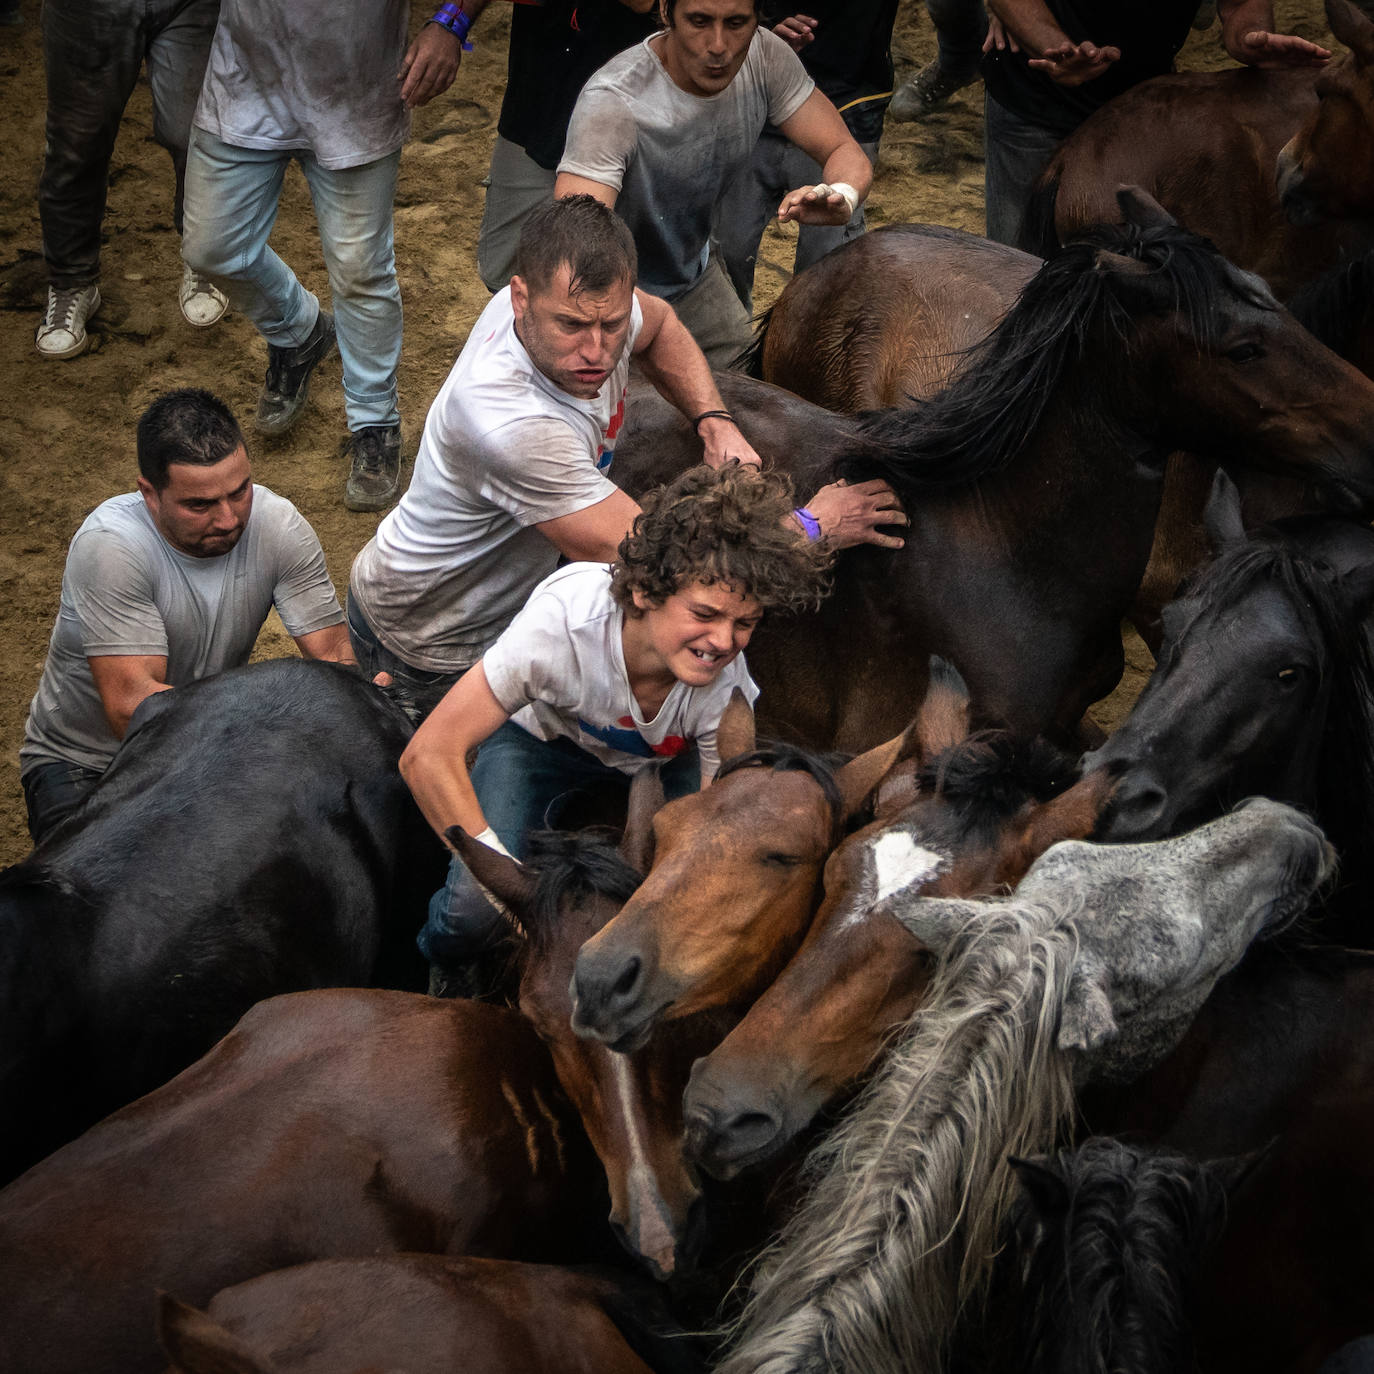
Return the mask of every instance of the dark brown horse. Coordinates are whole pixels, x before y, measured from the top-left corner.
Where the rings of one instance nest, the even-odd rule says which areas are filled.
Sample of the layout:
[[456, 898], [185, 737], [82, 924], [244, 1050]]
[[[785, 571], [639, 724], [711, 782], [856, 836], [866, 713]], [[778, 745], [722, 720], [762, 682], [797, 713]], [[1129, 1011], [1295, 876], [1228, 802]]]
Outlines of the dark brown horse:
[[[1022, 734], [1071, 734], [1088, 704], [1114, 687], [1122, 667], [1119, 620], [1133, 599], [1149, 556], [1167, 453], [1180, 448], [1293, 472], [1370, 497], [1374, 386], [1309, 338], [1260, 286], [1138, 197], [1125, 197], [1137, 226], [1076, 245], [1040, 270], [1005, 320], [938, 399], [856, 424], [743, 378], [722, 378], [728, 401], [753, 445], [810, 489], [839, 470], [888, 477], [903, 496], [912, 522], [903, 551], [856, 549], [841, 555], [834, 593], [816, 614], [762, 627], [750, 648], [750, 666], [763, 687], [761, 723], [771, 734], [852, 750], [868, 748], [903, 728], [932, 651], [952, 660], [970, 685], [977, 712]], [[700, 456], [685, 422], [657, 397], [635, 395], [617, 454], [617, 481], [637, 493]]]
[[1327, 0], [1326, 11], [1333, 34], [1351, 50], [1345, 58], [1320, 72], [1314, 87], [1317, 104], [1278, 155], [1277, 182], [1282, 205], [1291, 223], [1302, 227], [1340, 218], [1368, 221], [1374, 217], [1374, 22], [1350, 0]]
[[403, 1370], [408, 1374], [507, 1374], [665, 1374], [702, 1368], [693, 1355], [693, 1343], [671, 1322], [650, 1284], [611, 1271], [589, 1272], [487, 1259], [406, 1254], [381, 1257], [321, 1261], [271, 1273], [221, 1291], [203, 1313], [164, 1294], [159, 1313], [159, 1332], [175, 1374], [366, 1374], [370, 1371]]

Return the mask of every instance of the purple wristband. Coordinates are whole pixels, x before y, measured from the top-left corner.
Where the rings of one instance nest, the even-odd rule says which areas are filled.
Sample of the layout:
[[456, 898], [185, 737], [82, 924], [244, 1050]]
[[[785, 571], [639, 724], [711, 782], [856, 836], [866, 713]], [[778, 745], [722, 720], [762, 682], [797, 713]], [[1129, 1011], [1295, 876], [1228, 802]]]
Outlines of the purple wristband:
[[808, 542], [814, 542], [823, 537], [819, 521], [808, 508], [796, 508], [793, 513], [802, 525]]
[[472, 43], [465, 40], [472, 23], [472, 17], [452, 0], [445, 0], [428, 22], [437, 24], [453, 34], [459, 40], [463, 51], [472, 51]]

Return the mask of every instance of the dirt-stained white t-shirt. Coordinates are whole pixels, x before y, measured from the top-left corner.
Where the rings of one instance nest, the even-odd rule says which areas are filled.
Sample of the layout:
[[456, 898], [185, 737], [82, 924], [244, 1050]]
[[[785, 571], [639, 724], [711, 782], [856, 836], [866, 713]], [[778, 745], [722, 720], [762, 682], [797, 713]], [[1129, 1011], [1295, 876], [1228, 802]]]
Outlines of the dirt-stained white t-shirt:
[[236, 0], [223, 0], [194, 123], [230, 145], [255, 149], [311, 152], [323, 168], [342, 169], [366, 164], [396, 151], [406, 141], [411, 117], [401, 98], [398, 72], [407, 47], [409, 0]]
[[240, 541], [226, 554], [201, 559], [178, 551], [161, 536], [139, 492], [123, 494], [103, 502], [87, 518], [71, 541], [64, 572], [60, 605], [40, 683], [30, 708], [21, 755], [21, 772], [44, 762], [72, 762], [91, 769], [106, 768], [120, 745], [109, 727], [88, 661], [92, 657], [129, 655], [167, 658], [165, 681], [177, 687], [247, 662], [264, 621], [274, 604], [288, 633], [296, 638], [341, 622], [343, 617], [316, 533], [288, 500], [255, 484], [250, 515]]
[[483, 312], [429, 412], [408, 490], [354, 562], [349, 591], [382, 644], [414, 668], [443, 673], [466, 670], [496, 640], [534, 589], [557, 566], [558, 549], [534, 526], [593, 506], [617, 491], [607, 475], [623, 416], [631, 352], [644, 320], [636, 299], [624, 354], [593, 400], [568, 395], [538, 369], [516, 335], [509, 286], [496, 294]]
[[632, 774], [659, 760], [670, 760], [694, 744], [698, 748], [703, 784], [712, 780], [720, 763], [716, 742], [717, 726], [736, 686], [754, 703], [758, 693], [742, 654], [725, 666], [713, 682], [699, 688], [677, 681], [653, 719], [645, 719], [630, 687], [623, 651], [624, 612], [612, 597], [609, 565], [576, 562], [556, 571], [537, 587], [523, 609], [482, 659], [483, 670], [494, 695], [515, 723], [540, 739], [567, 738], [611, 767]]
[[632, 231], [639, 257], [639, 285], [643, 290], [672, 302], [694, 287], [706, 270], [715, 207], [726, 186], [748, 165], [766, 121], [778, 126], [797, 112], [816, 86], [785, 41], [761, 27], [755, 34], [740, 72], [724, 90], [708, 97], [686, 93], [673, 81], [648, 39], [612, 59], [588, 80], [575, 106], [559, 170], [617, 189], [616, 209]]

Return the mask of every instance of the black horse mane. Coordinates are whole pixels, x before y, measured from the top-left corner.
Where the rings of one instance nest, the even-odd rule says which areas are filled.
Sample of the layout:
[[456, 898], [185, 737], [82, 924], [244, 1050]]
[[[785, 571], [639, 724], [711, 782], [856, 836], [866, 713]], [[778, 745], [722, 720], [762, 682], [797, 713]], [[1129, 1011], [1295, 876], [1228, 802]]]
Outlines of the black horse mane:
[[1036, 1164], [1040, 1182], [1023, 1172], [1023, 1190], [1012, 1218], [1018, 1240], [1004, 1260], [1005, 1311], [1018, 1313], [1010, 1367], [1078, 1374], [1169, 1374], [1192, 1367], [1190, 1289], [1201, 1253], [1225, 1220], [1226, 1197], [1223, 1182], [1205, 1165], [1177, 1154], [1151, 1152], [1099, 1137]]
[[1191, 577], [1180, 590], [1179, 602], [1197, 601], [1194, 612], [1169, 638], [1163, 661], [1175, 661], [1179, 646], [1205, 610], [1238, 603], [1260, 585], [1274, 585], [1297, 610], [1326, 645], [1335, 668], [1317, 772], [1318, 820], [1347, 864], [1364, 859], [1374, 821], [1374, 737], [1371, 733], [1371, 706], [1374, 701], [1374, 658], [1361, 621], [1343, 608], [1336, 593], [1332, 569], [1292, 545], [1267, 539], [1249, 540], [1224, 549], [1216, 560]]
[[744, 768], [767, 768], [777, 772], [799, 771], [810, 775], [820, 786], [831, 813], [832, 825], [832, 846], [838, 844], [843, 835], [845, 806], [831, 763], [822, 755], [802, 747], [784, 743], [772, 743], [722, 762], [716, 776], [716, 782]]
[[[884, 478], [904, 497], [967, 483], [1005, 468], [1030, 443], [1066, 371], [1111, 334], [1127, 341], [1139, 315], [1177, 311], [1185, 315], [1201, 349], [1214, 348], [1222, 322], [1221, 301], [1248, 289], [1244, 279], [1210, 242], [1173, 224], [1148, 227], [1102, 225], [1064, 248], [1035, 274], [1001, 324], [966, 354], [966, 361], [946, 390], [931, 399], [860, 416], [861, 443], [835, 463], [835, 475], [847, 479]], [[1140, 262], [1150, 270], [1142, 275], [1102, 270], [1097, 259], [1104, 251]], [[1247, 297], [1256, 305], [1277, 308], [1272, 298], [1257, 285]]]
[[1374, 306], [1374, 252], [1335, 267], [1301, 288], [1288, 303], [1289, 312], [1321, 342], [1340, 356], [1348, 358], [1357, 345], [1368, 314]]
[[543, 952], [549, 947], [559, 927], [561, 906], [568, 901], [579, 902], [590, 896], [605, 896], [622, 905], [643, 881], [643, 876], [624, 859], [615, 844], [615, 831], [599, 827], [575, 831], [541, 831], [528, 836], [528, 853], [525, 863], [534, 876], [535, 886], [526, 931], [534, 951]]

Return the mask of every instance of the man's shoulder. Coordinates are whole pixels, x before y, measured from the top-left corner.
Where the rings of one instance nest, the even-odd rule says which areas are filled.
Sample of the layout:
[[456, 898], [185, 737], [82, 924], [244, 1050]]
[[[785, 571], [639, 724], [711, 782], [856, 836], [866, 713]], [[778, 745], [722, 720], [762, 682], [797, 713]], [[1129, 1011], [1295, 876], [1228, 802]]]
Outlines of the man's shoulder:
[[144, 562], [157, 555], [162, 541], [139, 492], [120, 494], [103, 501], [87, 516], [72, 538], [68, 558], [69, 569], [79, 572], [92, 566], [101, 566], [114, 556], [124, 563]]

